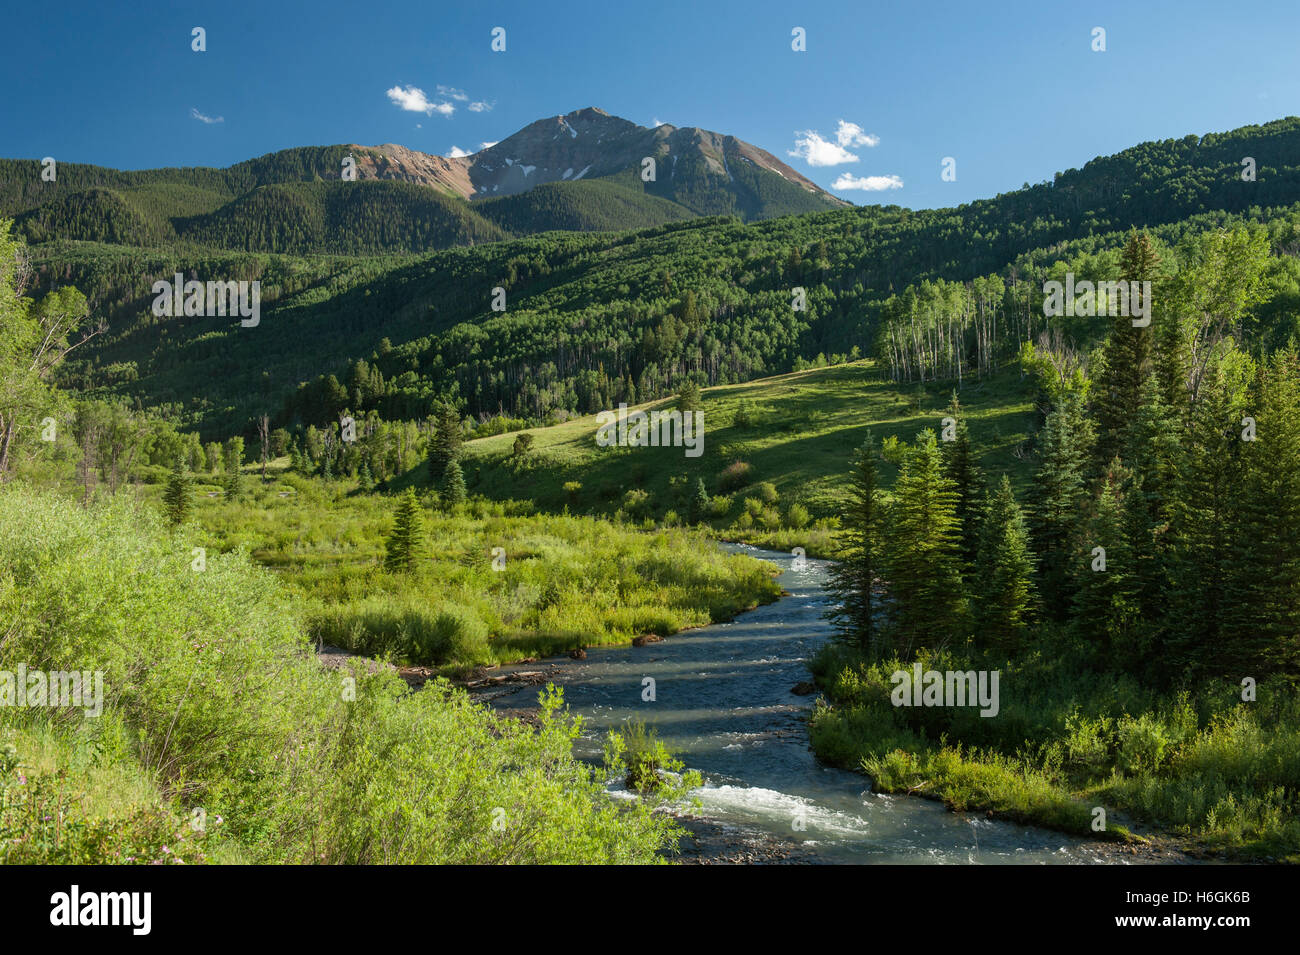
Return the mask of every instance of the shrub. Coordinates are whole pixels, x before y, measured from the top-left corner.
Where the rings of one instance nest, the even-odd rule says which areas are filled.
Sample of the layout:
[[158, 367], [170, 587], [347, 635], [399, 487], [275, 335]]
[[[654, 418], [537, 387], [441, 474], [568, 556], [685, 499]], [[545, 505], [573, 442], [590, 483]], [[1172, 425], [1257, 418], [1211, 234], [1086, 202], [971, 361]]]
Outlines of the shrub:
[[788, 526], [794, 529], [801, 529], [807, 526], [810, 520], [810, 515], [806, 507], [798, 503], [789, 506], [786, 517], [786, 522]]
[[[607, 738], [605, 753], [606, 764], [625, 773], [625, 782], [629, 790], [643, 794], [679, 793], [702, 783], [700, 775], [695, 772], [681, 774], [684, 764], [672, 755], [659, 737], [656, 728], [648, 728], [641, 719], [625, 720], [621, 732], [611, 730]], [[681, 775], [675, 780], [669, 774]]]
[[643, 489], [635, 488], [625, 492], [622, 503], [622, 508], [632, 520], [644, 519], [648, 515], [650, 507], [650, 494]]
[[717, 481], [718, 489], [725, 493], [729, 493], [749, 485], [752, 481], [752, 466], [746, 462], [741, 460], [735, 460], [720, 472]]
[[1170, 742], [1162, 724], [1154, 717], [1145, 713], [1136, 719], [1126, 716], [1120, 722], [1116, 730], [1119, 764], [1126, 773], [1135, 774], [1155, 771], [1161, 765]]

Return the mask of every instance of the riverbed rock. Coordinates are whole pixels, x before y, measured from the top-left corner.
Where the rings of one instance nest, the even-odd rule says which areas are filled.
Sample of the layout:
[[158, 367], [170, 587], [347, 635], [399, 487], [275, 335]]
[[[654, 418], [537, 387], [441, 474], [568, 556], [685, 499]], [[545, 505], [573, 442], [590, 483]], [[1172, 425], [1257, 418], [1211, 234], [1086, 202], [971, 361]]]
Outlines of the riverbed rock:
[[809, 695], [816, 692], [816, 686], [811, 682], [805, 681], [801, 681], [792, 688], [791, 692], [796, 695], [803, 696]]
[[587, 653], [585, 648], [577, 648], [570, 651], [569, 654], [570, 658], [578, 660], [583, 660], [587, 658]]
[[662, 642], [664, 637], [656, 634], [645, 634], [634, 638], [632, 642], [634, 647], [642, 647], [648, 644]]

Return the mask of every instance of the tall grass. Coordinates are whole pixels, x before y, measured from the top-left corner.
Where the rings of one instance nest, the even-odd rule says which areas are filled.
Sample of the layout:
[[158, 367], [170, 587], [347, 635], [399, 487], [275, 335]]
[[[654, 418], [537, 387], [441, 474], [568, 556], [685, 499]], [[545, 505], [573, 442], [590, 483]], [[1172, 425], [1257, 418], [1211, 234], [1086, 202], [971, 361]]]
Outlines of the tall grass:
[[1161, 697], [1128, 677], [1086, 670], [1065, 644], [1013, 662], [972, 654], [921, 655], [924, 668], [937, 670], [1000, 669], [1000, 712], [986, 719], [973, 707], [895, 707], [890, 700], [892, 672], [911, 669], [911, 662], [895, 659], [870, 663], [843, 646], [826, 646], [813, 665], [828, 699], [815, 709], [811, 722], [812, 745], [823, 759], [867, 772], [881, 790], [938, 796], [955, 808], [993, 809], [1016, 819], [1093, 836], [1091, 807], [1102, 806], [1111, 816], [1105, 835], [1125, 835], [1127, 830], [1113, 821], [1114, 810], [1188, 840], [1196, 847], [1249, 857], [1300, 860], [1300, 691], [1286, 684], [1261, 684], [1256, 702], [1243, 702], [1235, 684], [1204, 686], [1195, 697], [1186, 692]]
[[[11, 484], [0, 495], [0, 669], [99, 670], [104, 673], [105, 712], [89, 719], [80, 710], [0, 707], [0, 745], [7, 754], [0, 817], [8, 838], [2, 853], [26, 861], [125, 861], [124, 852], [152, 858], [184, 836], [188, 861], [231, 858], [260, 862], [378, 863], [477, 862], [649, 862], [675, 843], [677, 830], [666, 818], [638, 805], [618, 809], [603, 795], [605, 779], [570, 756], [577, 725], [565, 715], [558, 692], [547, 692], [536, 729], [495, 717], [440, 680], [413, 694], [392, 672], [326, 671], [317, 663], [301, 619], [298, 596], [240, 551], [209, 553], [204, 571], [191, 569], [197, 530], [165, 531], [152, 510], [121, 500], [84, 511], [53, 494]], [[13, 792], [44, 779], [38, 808], [66, 806], [53, 827]], [[71, 857], [58, 854], [58, 844], [80, 846]], [[201, 830], [190, 824], [198, 809], [207, 822]]]

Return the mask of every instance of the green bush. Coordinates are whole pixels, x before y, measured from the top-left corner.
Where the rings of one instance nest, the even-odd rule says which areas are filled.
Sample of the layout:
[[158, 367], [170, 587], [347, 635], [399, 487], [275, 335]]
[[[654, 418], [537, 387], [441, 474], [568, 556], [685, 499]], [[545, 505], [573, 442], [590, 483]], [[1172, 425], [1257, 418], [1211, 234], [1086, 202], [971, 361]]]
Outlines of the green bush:
[[[578, 725], [565, 714], [559, 691], [547, 690], [536, 727], [498, 718], [444, 682], [432, 681], [415, 694], [390, 671], [326, 671], [312, 653], [291, 596], [269, 571], [252, 565], [244, 553], [209, 553], [205, 572], [190, 570], [191, 538], [166, 532], [157, 514], [135, 507], [126, 497], [87, 511], [51, 495], [15, 484], [0, 488], [0, 615], [6, 622], [0, 668], [102, 670], [105, 712], [96, 719], [58, 709], [0, 707], [0, 731], [32, 720], [58, 740], [78, 739], [146, 791], [155, 784], [166, 811], [124, 812], [98, 827], [95, 812], [57, 814], [83, 796], [55, 773], [20, 798], [12, 794], [13, 755], [6, 755], [3, 826], [19, 832], [21, 861], [111, 862], [126, 854], [154, 860], [175, 822], [201, 807], [209, 820], [224, 819], [217, 841], [247, 861], [342, 864], [397, 863], [654, 863], [679, 833], [671, 820], [639, 806], [616, 808], [604, 793], [605, 776], [571, 757]], [[478, 641], [484, 634], [469, 616], [445, 609], [433, 617], [432, 630], [452, 646]], [[87, 823], [53, 832], [44, 816]]]

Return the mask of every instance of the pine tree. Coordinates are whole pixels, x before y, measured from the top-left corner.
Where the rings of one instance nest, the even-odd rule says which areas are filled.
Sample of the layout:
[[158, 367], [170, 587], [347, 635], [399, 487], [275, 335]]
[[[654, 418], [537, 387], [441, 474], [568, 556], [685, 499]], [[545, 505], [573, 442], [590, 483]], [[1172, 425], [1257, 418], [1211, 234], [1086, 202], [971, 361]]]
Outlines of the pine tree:
[[982, 512], [981, 504], [984, 493], [982, 472], [974, 460], [967, 425], [955, 390], [947, 414], [954, 419], [953, 439], [941, 443], [944, 475], [953, 482], [957, 497], [956, 513], [961, 530], [961, 550], [963, 561], [968, 565], [974, 560], [979, 541], [979, 522]]
[[408, 488], [395, 509], [393, 527], [385, 542], [386, 554], [384, 565], [385, 569], [391, 571], [409, 570], [419, 558], [424, 542], [423, 513], [412, 489]]
[[987, 495], [975, 565], [972, 598], [977, 644], [1013, 651], [1017, 649], [1035, 597], [1033, 578], [1034, 563], [1024, 516], [1017, 503], [1008, 477], [1004, 474], [996, 490]]
[[1252, 397], [1256, 432], [1254, 440], [1243, 442], [1244, 477], [1239, 491], [1240, 526], [1233, 542], [1227, 603], [1229, 629], [1221, 654], [1245, 675], [1266, 672], [1287, 677], [1300, 676], [1300, 410], [1300, 362], [1295, 351], [1283, 351], [1260, 364]]
[[368, 491], [372, 488], [374, 483], [368, 460], [364, 460], [362, 464], [359, 476], [359, 488], [364, 491]]
[[225, 499], [234, 501], [240, 500], [244, 492], [243, 474], [239, 468], [235, 467], [227, 473], [222, 483]]
[[467, 491], [462, 469], [457, 461], [453, 458], [448, 464], [445, 470], [440, 493], [443, 506], [446, 510], [453, 511], [463, 505], [467, 497]]
[[1102, 664], [1118, 670], [1131, 668], [1137, 660], [1138, 650], [1135, 628], [1140, 612], [1123, 490], [1130, 477], [1116, 457], [1102, 476], [1098, 492], [1091, 502], [1074, 547], [1071, 564], [1075, 581], [1072, 603], [1072, 623], [1078, 633], [1094, 646]]
[[881, 500], [878, 489], [878, 475], [872, 436], [870, 432], [851, 460], [850, 481], [850, 501], [844, 516], [846, 545], [841, 558], [831, 572], [829, 588], [835, 599], [833, 607], [827, 614], [845, 639], [874, 657], [881, 652], [873, 588], [879, 569]]
[[934, 432], [926, 429], [919, 434], [915, 446], [909, 450], [894, 487], [894, 500], [888, 510], [883, 554], [891, 598], [890, 611], [895, 643], [907, 656], [920, 647], [943, 647], [963, 630], [965, 602], [960, 571], [959, 530], [956, 514], [957, 495], [952, 482], [943, 476], [941, 457]]
[[164, 492], [164, 510], [169, 526], [176, 527], [186, 522], [192, 509], [192, 482], [188, 471], [179, 463], [173, 467]]
[[1153, 374], [1143, 382], [1139, 406], [1132, 415], [1123, 436], [1123, 460], [1127, 462], [1129, 475], [1124, 491], [1127, 537], [1133, 549], [1132, 577], [1136, 588], [1139, 609], [1135, 639], [1138, 654], [1151, 666], [1159, 664], [1157, 649], [1165, 640], [1170, 538], [1168, 534], [1172, 512], [1172, 497], [1175, 492], [1175, 475], [1180, 453], [1180, 427], [1169, 413], [1162, 396], [1158, 379]]
[[1243, 395], [1228, 381], [1220, 362], [1207, 367], [1196, 404], [1191, 406], [1171, 496], [1167, 592], [1167, 638], [1161, 661], [1167, 678], [1200, 672], [1214, 665], [1229, 625], [1228, 597], [1231, 547], [1239, 531], [1243, 484], [1241, 426]]
[[433, 429], [429, 442], [428, 457], [430, 482], [436, 486], [441, 486], [447, 466], [457, 457], [462, 441], [462, 435], [459, 417], [454, 407], [446, 403], [440, 403], [435, 409], [433, 417]]
[[1034, 549], [1040, 557], [1040, 589], [1045, 607], [1056, 619], [1064, 619], [1069, 597], [1072, 536], [1087, 494], [1084, 478], [1084, 469], [1092, 444], [1092, 424], [1083, 413], [1082, 400], [1078, 395], [1066, 394], [1050, 413], [1039, 435], [1040, 464], [1033, 484], [1031, 529]]
[[[1098, 440], [1095, 448], [1096, 462], [1103, 466], [1122, 451], [1123, 436], [1127, 422], [1140, 403], [1143, 383], [1153, 372], [1153, 337], [1151, 325], [1136, 327], [1130, 314], [1111, 317], [1111, 330], [1104, 347], [1100, 371], [1096, 378], [1093, 396], [1096, 411]], [[1120, 280], [1126, 282], [1152, 282], [1152, 297], [1147, 304], [1156, 299], [1159, 257], [1147, 233], [1132, 233], [1121, 257]], [[1152, 311], [1152, 324], [1160, 321]]]
[[701, 407], [701, 392], [699, 386], [693, 381], [688, 380], [681, 389], [678, 395], [676, 404], [677, 410], [684, 412], [688, 411], [697, 412]]
[[709, 513], [710, 501], [703, 478], [698, 478], [695, 493], [690, 503], [689, 515], [691, 523], [696, 524], [704, 521]]

